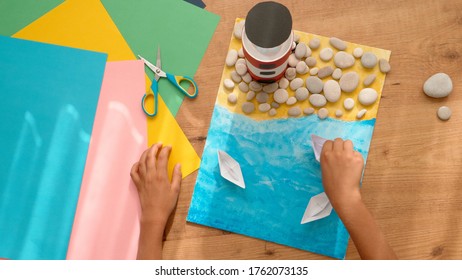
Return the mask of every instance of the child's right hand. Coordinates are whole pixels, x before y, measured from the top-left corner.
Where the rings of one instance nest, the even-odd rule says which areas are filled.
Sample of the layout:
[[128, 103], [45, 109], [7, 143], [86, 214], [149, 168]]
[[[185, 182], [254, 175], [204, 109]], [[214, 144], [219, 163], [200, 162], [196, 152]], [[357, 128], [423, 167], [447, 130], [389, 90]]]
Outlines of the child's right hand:
[[364, 162], [362, 155], [358, 152], [353, 150], [353, 144], [350, 140], [344, 141], [338, 138], [333, 141], [326, 141], [321, 152], [321, 158], [322, 180], [325, 192], [334, 208], [338, 211], [357, 202], [361, 202], [361, 198], [359, 186], [363, 168]]

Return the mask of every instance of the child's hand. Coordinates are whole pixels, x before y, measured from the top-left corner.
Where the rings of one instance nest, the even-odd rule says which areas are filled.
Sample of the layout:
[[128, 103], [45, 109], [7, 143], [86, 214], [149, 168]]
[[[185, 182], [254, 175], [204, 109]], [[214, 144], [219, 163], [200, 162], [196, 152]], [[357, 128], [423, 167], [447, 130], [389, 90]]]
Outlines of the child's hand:
[[332, 204], [337, 211], [352, 204], [361, 200], [359, 185], [362, 173], [364, 163], [362, 155], [358, 152], [353, 150], [353, 144], [350, 140], [344, 141], [338, 137], [335, 141], [326, 141], [321, 152], [321, 158], [322, 178], [324, 189]]
[[131, 172], [131, 177], [135, 184], [139, 194], [142, 211], [141, 221], [144, 222], [165, 226], [169, 217], [175, 208], [180, 190], [180, 186], [182, 177], [180, 164], [175, 165], [171, 183], [169, 179], [167, 166], [172, 147], [166, 146], [162, 148], [162, 144], [155, 144], [143, 153], [139, 161], [133, 165]]

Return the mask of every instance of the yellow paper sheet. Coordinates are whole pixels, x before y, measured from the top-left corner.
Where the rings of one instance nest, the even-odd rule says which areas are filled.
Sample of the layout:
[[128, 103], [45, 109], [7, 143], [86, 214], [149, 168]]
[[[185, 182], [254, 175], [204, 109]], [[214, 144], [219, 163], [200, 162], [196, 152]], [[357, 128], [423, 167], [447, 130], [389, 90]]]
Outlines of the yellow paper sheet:
[[[126, 60], [135, 60], [135, 56], [99, 0], [68, 0], [15, 34], [13, 37], [78, 48], [107, 53], [109, 61]], [[197, 170], [200, 164], [200, 159], [159, 94], [159, 103], [158, 114], [154, 119], [148, 118], [147, 122], [148, 130], [148, 145], [160, 142], [173, 147], [169, 163], [169, 170], [170, 176], [176, 163], [181, 163], [184, 177]], [[151, 81], [146, 77], [146, 88], [150, 91]], [[132, 96], [140, 100], [140, 111], [142, 96]], [[156, 51], [154, 45], [152, 51]]]

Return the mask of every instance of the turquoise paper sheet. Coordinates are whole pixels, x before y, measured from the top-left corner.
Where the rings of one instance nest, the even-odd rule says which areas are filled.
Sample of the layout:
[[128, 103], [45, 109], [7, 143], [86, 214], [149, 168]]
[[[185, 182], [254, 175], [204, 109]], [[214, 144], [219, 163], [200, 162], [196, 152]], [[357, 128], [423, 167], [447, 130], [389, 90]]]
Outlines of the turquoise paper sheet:
[[81, 183], [91, 133], [107, 56], [105, 54], [11, 38], [0, 36], [0, 147], [0, 257], [14, 259], [65, 259]]

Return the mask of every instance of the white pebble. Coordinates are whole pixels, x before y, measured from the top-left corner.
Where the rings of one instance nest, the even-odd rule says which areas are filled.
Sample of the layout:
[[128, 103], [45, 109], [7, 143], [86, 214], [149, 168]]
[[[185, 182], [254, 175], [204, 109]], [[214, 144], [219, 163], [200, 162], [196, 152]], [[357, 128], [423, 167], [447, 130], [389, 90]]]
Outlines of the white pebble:
[[318, 110], [318, 117], [321, 119], [326, 119], [328, 115], [329, 112], [328, 111], [326, 108], [322, 108]]
[[335, 112], [335, 116], [338, 118], [342, 117], [343, 115], [343, 111], [339, 109], [338, 108]]
[[306, 63], [308, 67], [314, 67], [316, 65], [317, 61], [315, 57], [307, 57], [305, 61], [305, 63]]
[[295, 97], [296, 97], [298, 101], [302, 101], [306, 100], [309, 96], [309, 92], [307, 88], [303, 87], [301, 87], [297, 89], [295, 93]]
[[275, 83], [268, 84], [264, 86], [262, 87], [264, 88], [262, 88], [264, 92], [268, 93], [272, 93], [276, 91], [277, 90], [279, 86], [277, 82], [273, 82]]
[[261, 112], [268, 112], [271, 108], [270, 104], [266, 103], [263, 103], [258, 106], [258, 110]]
[[350, 98], [347, 98], [345, 99], [343, 104], [345, 109], [349, 111], [353, 109], [355, 104], [355, 103], [354, 99]]
[[309, 47], [312, 49], [316, 49], [319, 48], [320, 44], [320, 39], [318, 38], [315, 38], [311, 39], [309, 43]]
[[246, 95], [246, 100], [249, 101], [250, 101], [255, 98], [256, 93], [253, 91], [248, 91]]
[[450, 108], [446, 106], [442, 106], [438, 109], [437, 114], [438, 118], [439, 118], [444, 121], [445, 121], [449, 120], [452, 114], [452, 112]]
[[285, 73], [285, 78], [289, 80], [289, 81], [293, 80], [296, 76], [297, 72], [295, 68], [292, 67], [288, 67]]
[[315, 107], [322, 107], [326, 105], [327, 101], [325, 97], [326, 96], [324, 96], [320, 94], [313, 94], [309, 96], [309, 100], [311, 104]]
[[375, 54], [371, 52], [366, 52], [362, 55], [361, 60], [361, 62], [364, 67], [369, 69], [374, 68], [377, 63], [377, 58]]
[[314, 76], [317, 75], [317, 74], [319, 70], [317, 67], [313, 67], [315, 68], [311, 68], [309, 72], [310, 74], [310, 75]]
[[238, 86], [241, 92], [246, 93], [249, 91], [249, 87], [248, 87], [247, 83], [243, 82], [240, 82]]
[[295, 55], [295, 54], [292, 53], [292, 55], [291, 53], [288, 59], [288, 63], [290, 67], [296, 67], [296, 66], [299, 61]]
[[321, 50], [319, 55], [320, 59], [326, 62], [332, 59], [334, 53], [332, 49], [330, 48], [325, 48]]
[[246, 74], [242, 76], [242, 80], [247, 83], [250, 83], [252, 80], [252, 78], [250, 74], [248, 73], [246, 73]]
[[344, 51], [347, 47], [346, 43], [342, 40], [338, 38], [334, 37], [332, 37], [329, 39], [329, 43], [335, 48], [341, 51]]
[[329, 76], [333, 73], [334, 69], [330, 66], [325, 66], [318, 70], [317, 76], [321, 79], [322, 79]]
[[312, 55], [312, 50], [307, 46], [305, 55], [303, 56], [308, 57]]
[[225, 88], [229, 90], [233, 90], [235, 85], [235, 83], [230, 79], [225, 79], [223, 83]]
[[452, 92], [453, 88], [453, 84], [451, 79], [450, 76], [444, 73], [437, 73], [428, 78], [424, 84], [423, 89], [425, 94], [430, 97], [437, 98], [442, 98], [447, 96]]
[[239, 58], [238, 60], [237, 58], [236, 65], [240, 64], [244, 64], [245, 65], [246, 64], [246, 60], [243, 58]]
[[269, 97], [269, 95], [265, 92], [260, 92], [256, 94], [256, 99], [258, 103], [266, 103], [268, 101]]
[[294, 42], [298, 43], [300, 39], [300, 35], [296, 33], [294, 33]]
[[302, 75], [307, 73], [309, 69], [305, 62], [303, 61], [299, 61], [296, 66], [296, 71], [297, 73]]
[[277, 110], [274, 108], [273, 108], [269, 110], [268, 115], [271, 116], [275, 116], [277, 114]]
[[294, 117], [299, 116], [301, 113], [301, 109], [297, 106], [293, 107], [291, 107], [288, 111], [288, 115]]
[[240, 58], [244, 58], [244, 52], [242, 46], [238, 51], [238, 57]]
[[311, 76], [306, 79], [306, 86], [310, 93], [318, 94], [318, 93], [322, 92], [324, 85], [323, 81], [317, 77], [315, 76]]
[[364, 86], [368, 87], [369, 86], [374, 82], [376, 78], [376, 74], [371, 74], [369, 75], [365, 78], [363, 82]]
[[304, 82], [303, 83], [303, 79], [299, 78], [296, 78], [290, 82], [290, 88], [294, 91], [301, 87], [302, 86]]
[[341, 91], [340, 86], [338, 82], [334, 80], [329, 80], [325, 82], [323, 90], [324, 91], [324, 95], [325, 97], [328, 101], [333, 103], [338, 101], [339, 100], [341, 95]]
[[285, 103], [287, 100], [289, 96], [287, 91], [284, 89], [277, 89], [274, 93], [273, 97], [276, 102], [280, 104]]
[[315, 112], [314, 108], [308, 107], [309, 108], [305, 108], [303, 111], [304, 114], [306, 115], [310, 115], [314, 113]]
[[295, 50], [296, 46], [297, 46], [296, 42], [292, 42], [291, 49], [292, 51]]
[[342, 77], [342, 73], [343, 74], [341, 69], [340, 68], [336, 68], [333, 72], [332, 74], [332, 78], [338, 80]]
[[281, 78], [279, 82], [279, 88], [284, 89], [286, 89], [289, 85], [289, 81], [285, 78]]
[[363, 109], [358, 112], [356, 117], [359, 119], [363, 118], [364, 116], [367, 112], [367, 110], [365, 109]]
[[236, 83], [238, 83], [242, 81], [242, 78], [234, 69], [231, 73], [231, 79]]
[[279, 108], [280, 106], [280, 104], [274, 101], [271, 103], [271, 107], [275, 108]]
[[232, 93], [228, 95], [228, 102], [232, 104], [236, 104], [237, 102], [237, 96], [233, 93]]
[[353, 56], [356, 58], [361, 58], [361, 57], [363, 54], [363, 49], [359, 47], [355, 48], [353, 52]]
[[245, 64], [239, 63], [241, 64], [236, 64], [235, 69], [236, 67], [236, 71], [239, 75], [244, 76], [247, 72], [247, 66]]
[[228, 67], [234, 66], [238, 58], [238, 52], [236, 50], [232, 49], [230, 49], [227, 54], [225, 62]]
[[255, 81], [251, 81], [249, 84], [250, 91], [251, 90], [257, 92], [261, 91], [262, 89], [262, 85], [259, 83]]
[[361, 90], [358, 96], [358, 100], [362, 105], [367, 106], [371, 105], [375, 103], [378, 97], [378, 94], [376, 90], [372, 88], [365, 88]]
[[382, 73], [388, 73], [391, 69], [391, 67], [389, 63], [386, 59], [379, 59], [379, 68]]
[[253, 103], [249, 102], [245, 102], [245, 104], [244, 102], [242, 106], [242, 110], [245, 114], [249, 114], [253, 112], [254, 112], [255, 108], [255, 105]]
[[334, 64], [339, 68], [343, 69], [348, 68], [354, 65], [355, 61], [355, 59], [352, 55], [348, 53], [343, 51], [340, 51], [336, 53], [334, 57]]
[[349, 72], [345, 74], [343, 74], [339, 81], [340, 85], [342, 91], [349, 93], [352, 92], [358, 87], [359, 83], [359, 76], [356, 72], [352, 71], [354, 72]]
[[295, 104], [297, 101], [297, 99], [296, 98], [292, 96], [291, 98], [290, 96], [286, 102], [286, 104], [290, 106]]
[[300, 59], [304, 57], [306, 53], [307, 47], [304, 43], [299, 43], [296, 48], [294, 53], [296, 58]]
[[234, 27], [234, 31], [233, 33], [235, 38], [241, 40], [242, 36], [242, 34], [243, 28], [245, 24], [245, 20], [241, 20], [240, 22], [236, 23]]

